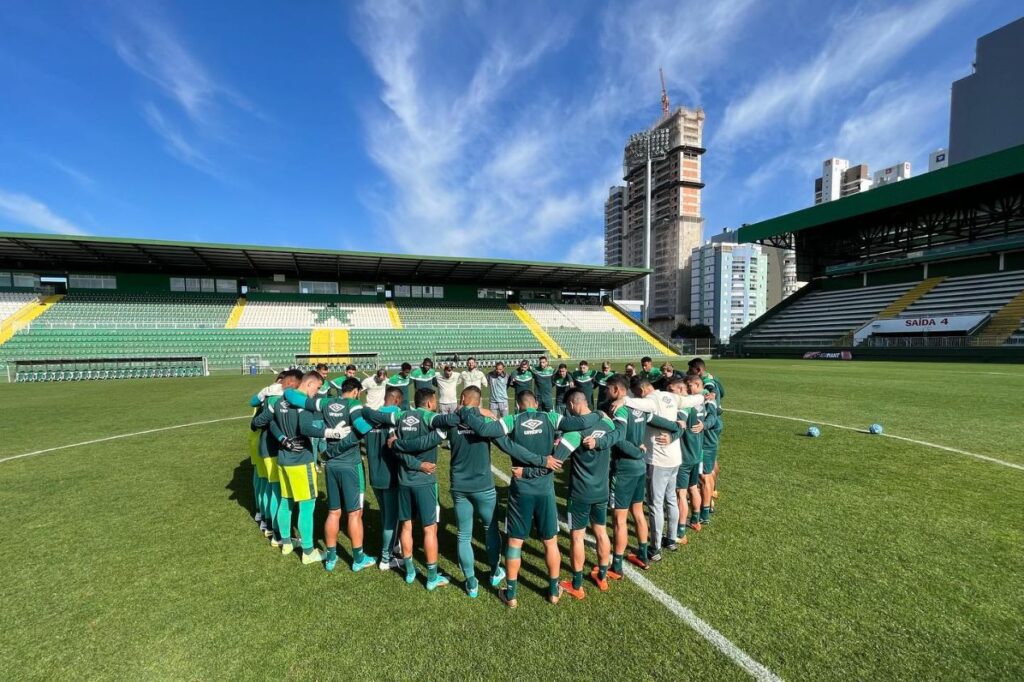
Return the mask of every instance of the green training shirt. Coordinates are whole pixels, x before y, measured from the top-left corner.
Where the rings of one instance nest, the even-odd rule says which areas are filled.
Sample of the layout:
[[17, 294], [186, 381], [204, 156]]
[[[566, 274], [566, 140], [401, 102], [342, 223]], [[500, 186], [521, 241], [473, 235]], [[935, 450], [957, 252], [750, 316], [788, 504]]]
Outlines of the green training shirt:
[[420, 464], [426, 462], [437, 464], [437, 447], [447, 435], [443, 429], [456, 425], [458, 421], [458, 414], [439, 415], [423, 408], [400, 412], [395, 428], [398, 439], [393, 445], [393, 449], [402, 465], [399, 469], [398, 481], [400, 486], [414, 487], [437, 483], [436, 472], [428, 474], [419, 469]]
[[705, 417], [704, 421], [705, 427], [703, 433], [703, 452], [717, 454], [720, 436], [722, 429], [722, 423], [719, 408], [714, 401], [705, 403]]
[[[481, 436], [465, 423], [468, 414], [486, 422], [495, 421], [481, 416], [477, 408], [463, 406], [458, 411], [460, 423], [447, 431], [451, 447], [450, 486], [453, 492], [471, 493], [489, 490], [495, 487], [491, 465], [491, 454], [490, 447], [492, 439]], [[500, 449], [521, 461], [528, 461], [537, 466], [545, 466], [547, 457], [541, 457], [514, 443], [506, 435], [492, 440]]]
[[302, 444], [305, 448], [300, 452], [291, 452], [281, 448], [278, 453], [278, 460], [279, 464], [286, 466], [314, 463], [316, 459], [310, 438], [323, 438], [324, 423], [322, 419], [317, 419], [314, 413], [289, 403], [285, 398], [281, 397], [273, 405], [273, 422], [272, 427], [276, 427], [275, 436], [291, 438]]
[[423, 371], [421, 366], [413, 369], [409, 377], [413, 386], [413, 392], [420, 389], [427, 388], [436, 388], [436, 371], [432, 368], [427, 371]]
[[550, 400], [552, 396], [554, 375], [556, 370], [549, 365], [543, 369], [538, 366], [530, 369], [533, 376], [535, 388], [535, 393], [546, 400]]
[[510, 374], [508, 382], [510, 387], [514, 390], [514, 395], [517, 400], [520, 394], [526, 391], [534, 391], [534, 373], [529, 369], [524, 372], [516, 371]]
[[705, 422], [705, 409], [704, 405], [693, 407], [681, 407], [678, 412], [679, 420], [686, 422], [686, 428], [681, 437], [683, 453], [683, 466], [691, 466], [701, 461], [703, 454], [704, 433], [693, 433], [690, 429], [700, 423]]
[[[617, 435], [614, 422], [606, 417], [602, 417], [596, 425], [582, 431], [563, 434], [553, 456], [562, 461], [570, 460], [569, 479], [569, 498], [584, 503], [595, 503], [609, 500], [609, 479], [611, 448], [616, 438], [621, 436], [621, 432]], [[588, 450], [582, 447], [582, 440], [592, 435], [597, 441], [597, 448]]]
[[403, 389], [403, 398], [400, 407], [403, 410], [408, 410], [412, 400], [412, 381], [410, 377], [406, 376], [404, 377], [399, 373], [388, 378], [387, 382], [388, 386], [396, 386]]
[[574, 387], [572, 376], [567, 374], [566, 377], [562, 378], [555, 376], [553, 381], [555, 392], [555, 400], [556, 404], [564, 404], [564, 400], [566, 393]]
[[386, 422], [369, 418], [374, 412], [387, 416], [396, 424], [400, 411], [398, 406], [388, 405], [375, 411], [368, 408], [363, 408], [367, 413], [368, 421], [373, 424], [373, 428], [365, 435], [368, 476], [371, 487], [378, 489], [389, 489], [398, 486], [398, 477], [401, 466], [398, 457], [386, 443], [391, 432], [391, 427]]

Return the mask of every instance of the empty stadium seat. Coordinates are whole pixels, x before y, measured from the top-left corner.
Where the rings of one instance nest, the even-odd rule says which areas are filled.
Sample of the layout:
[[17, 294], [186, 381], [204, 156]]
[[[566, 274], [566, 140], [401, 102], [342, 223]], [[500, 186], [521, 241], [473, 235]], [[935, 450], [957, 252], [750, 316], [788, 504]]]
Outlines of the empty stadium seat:
[[313, 301], [271, 301], [255, 300], [247, 303], [243, 309], [237, 328], [273, 328], [290, 329], [335, 328], [390, 329], [392, 325], [386, 305], [382, 302], [359, 303], [340, 302], [335, 304]]
[[765, 321], [742, 338], [743, 344], [756, 345], [799, 345], [807, 343], [825, 343], [839, 340], [846, 334], [874, 319], [883, 309], [917, 283], [901, 283], [896, 284], [831, 291], [817, 291], [810, 293]]
[[27, 304], [34, 300], [38, 299], [40, 295], [29, 292], [0, 292], [0, 323], [15, 313]]
[[974, 313], [995, 313], [1024, 289], [1024, 270], [946, 278], [905, 310], [902, 315], [950, 315]]

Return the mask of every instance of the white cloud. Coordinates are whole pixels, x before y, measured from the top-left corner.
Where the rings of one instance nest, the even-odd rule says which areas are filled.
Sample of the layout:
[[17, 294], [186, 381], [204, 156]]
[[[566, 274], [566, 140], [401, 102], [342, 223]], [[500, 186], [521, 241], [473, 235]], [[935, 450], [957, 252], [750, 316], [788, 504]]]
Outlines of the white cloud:
[[0, 189], [0, 215], [20, 226], [27, 227], [46, 232], [71, 235], [85, 235], [85, 231], [71, 221], [56, 214], [45, 204], [27, 195], [10, 192]]
[[854, 91], [865, 80], [885, 73], [887, 66], [894, 63], [929, 34], [943, 21], [974, 0], [921, 0], [911, 5], [897, 2], [869, 15], [859, 9], [836, 21], [831, 32], [816, 57], [790, 70], [776, 72], [757, 82], [747, 95], [729, 104], [714, 141], [715, 146], [747, 141], [757, 134], [768, 130], [777, 135], [781, 127], [805, 125], [810, 114], [827, 100]]
[[87, 174], [72, 166], [53, 157], [45, 156], [44, 159], [52, 166], [66, 175], [76, 183], [86, 189], [91, 189], [95, 186], [95, 182], [93, 178]]
[[604, 240], [603, 235], [588, 236], [574, 243], [565, 256], [564, 261], [571, 263], [594, 264], [604, 264]]
[[143, 107], [143, 116], [152, 129], [163, 139], [165, 150], [180, 161], [214, 177], [220, 177], [220, 173], [208, 157], [167, 120], [156, 105], [152, 103], [146, 103]]
[[[563, 92], [542, 90], [551, 82], [546, 69], [559, 69], [554, 58], [577, 27], [552, 4], [547, 11], [499, 17], [476, 6], [451, 13], [417, 2], [367, 1], [360, 12], [359, 41], [381, 83], [380, 106], [366, 113], [367, 145], [371, 159], [384, 171], [389, 183], [366, 201], [392, 233], [395, 245], [405, 250], [468, 254], [554, 256], [570, 240], [590, 244], [583, 257], [601, 260], [591, 246], [603, 234], [603, 204], [609, 183], [619, 182], [624, 124], [649, 104], [652, 122], [658, 113], [658, 65], [664, 65], [674, 92], [696, 88], [698, 67], [713, 65], [725, 56], [739, 26], [749, 18], [753, 0], [723, 0], [707, 10], [701, 2], [649, 2], [606, 11], [599, 25], [603, 35], [587, 36], [595, 45], [588, 74]], [[640, 78], [648, 70], [649, 84]]]
[[243, 112], [262, 117], [254, 105], [232, 87], [214, 77], [209, 69], [186, 45], [169, 20], [155, 7], [134, 5], [123, 11], [124, 27], [113, 37], [113, 46], [117, 54], [127, 66], [157, 86], [159, 93], [175, 106], [160, 106], [149, 100], [142, 107], [143, 118], [164, 141], [166, 150], [177, 159], [207, 174], [224, 179], [211, 161], [209, 148], [216, 144], [232, 143], [237, 127], [230, 124], [228, 117], [233, 113]]

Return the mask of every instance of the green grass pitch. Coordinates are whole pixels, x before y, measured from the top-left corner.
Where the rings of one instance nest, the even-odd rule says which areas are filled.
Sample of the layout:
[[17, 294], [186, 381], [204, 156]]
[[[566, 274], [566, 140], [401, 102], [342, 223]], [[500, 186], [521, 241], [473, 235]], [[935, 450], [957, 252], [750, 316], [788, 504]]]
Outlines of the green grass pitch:
[[[604, 595], [589, 587], [586, 601], [546, 605], [539, 542], [526, 543], [519, 609], [510, 613], [486, 586], [475, 601], [465, 597], [455, 558], [455, 527], [442, 463], [442, 569], [456, 579], [437, 594], [375, 570], [350, 573], [347, 537], [341, 539], [342, 561], [334, 575], [271, 550], [252, 522], [245, 418], [110, 440], [0, 462], [3, 521], [0, 679], [106, 678], [471, 679], [743, 679], [747, 673], [636, 584], [624, 579]], [[1024, 670], [1024, 469], [1022, 437], [1024, 366], [746, 360], [711, 363], [727, 387], [719, 508], [711, 525], [644, 575], [760, 664], [783, 679], [1023, 679]], [[4, 422], [0, 458], [167, 426], [247, 415], [246, 401], [269, 377], [240, 377], [0, 386]], [[879, 421], [887, 433], [997, 459], [999, 463], [903, 440], [824, 426], [818, 440], [803, 436], [808, 424], [746, 413], [742, 410], [862, 428]], [[377, 552], [379, 515], [369, 495], [367, 551]], [[495, 463], [507, 471], [508, 459], [496, 452]]]

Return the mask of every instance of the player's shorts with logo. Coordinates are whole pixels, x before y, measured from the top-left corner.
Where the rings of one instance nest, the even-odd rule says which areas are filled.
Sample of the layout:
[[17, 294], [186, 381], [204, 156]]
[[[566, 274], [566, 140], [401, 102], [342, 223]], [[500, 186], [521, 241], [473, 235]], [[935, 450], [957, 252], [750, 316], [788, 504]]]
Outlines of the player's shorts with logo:
[[531, 529], [536, 525], [538, 537], [544, 541], [557, 535], [558, 529], [556, 502], [554, 495], [524, 495], [517, 493], [510, 493], [508, 501], [506, 520], [506, 533], [510, 538], [525, 539], [529, 536]]
[[585, 502], [569, 498], [567, 506], [568, 524], [571, 530], [581, 530], [586, 528], [590, 525], [605, 525], [607, 521], [608, 503], [604, 501], [596, 502]]
[[326, 486], [328, 509], [332, 511], [342, 509], [347, 513], [358, 511], [362, 509], [365, 501], [365, 479], [362, 462], [355, 465], [335, 464], [329, 460], [325, 467]]
[[318, 496], [318, 485], [315, 464], [311, 462], [306, 464], [290, 465], [284, 465], [278, 464], [278, 472], [282, 497], [298, 502], [314, 499]]
[[398, 521], [406, 521], [418, 518], [425, 527], [439, 522], [439, 499], [437, 483], [417, 486], [398, 486]]
[[643, 502], [646, 496], [646, 473], [630, 474], [625, 475], [617, 473], [612, 477], [611, 486], [610, 505], [612, 509], [626, 509], [637, 503]]
[[676, 488], [681, 489], [699, 485], [700, 479], [700, 475], [702, 472], [702, 462], [699, 461], [692, 464], [682, 464], [679, 468], [676, 481]]

